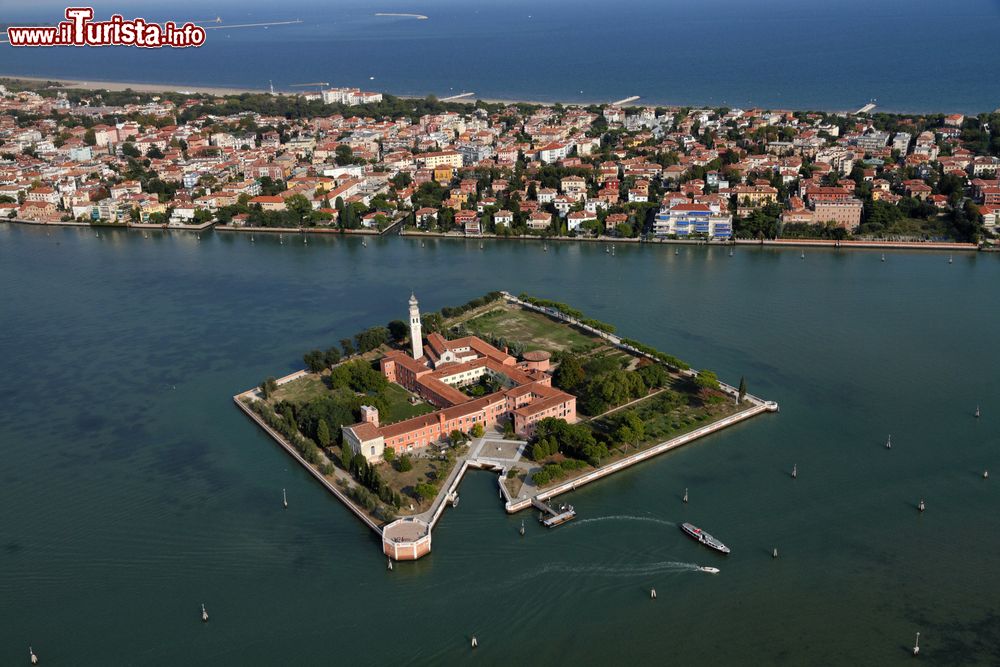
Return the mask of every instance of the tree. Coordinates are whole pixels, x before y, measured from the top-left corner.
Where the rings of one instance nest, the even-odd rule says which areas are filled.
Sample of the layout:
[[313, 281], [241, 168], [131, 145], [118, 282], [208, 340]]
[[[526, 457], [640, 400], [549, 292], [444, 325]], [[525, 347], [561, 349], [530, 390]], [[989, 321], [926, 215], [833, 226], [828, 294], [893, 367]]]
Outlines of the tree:
[[424, 500], [428, 500], [432, 499], [437, 495], [438, 489], [434, 484], [425, 482], [416, 485], [414, 490], [419, 497]]
[[269, 399], [277, 388], [277, 383], [275, 377], [267, 377], [260, 385], [260, 390], [265, 400]]
[[622, 415], [620, 424], [616, 432], [615, 439], [624, 444], [629, 444], [636, 446], [645, 436], [645, 424], [634, 410], [629, 410]]
[[121, 151], [124, 156], [129, 157], [136, 158], [141, 157], [140, 151], [130, 142], [124, 142], [121, 147]]
[[470, 433], [472, 437], [479, 438], [484, 436], [485, 430], [482, 423], [477, 422], [472, 426]]
[[286, 403], [282, 409], [281, 414], [286, 424], [290, 426], [295, 425], [297, 428], [297, 424], [294, 417], [294, 413], [292, 407]]
[[662, 365], [658, 364], [650, 364], [640, 368], [636, 371], [649, 388], [659, 388], [665, 386], [669, 383], [669, 375]]
[[412, 462], [410, 456], [407, 454], [402, 454], [396, 461], [396, 467], [399, 472], [407, 472], [413, 469]]
[[336, 164], [342, 166], [352, 164], [355, 160], [353, 156], [353, 151], [351, 147], [345, 144], [341, 144], [336, 147], [335, 152], [335, 160]]
[[344, 469], [350, 472], [353, 456], [353, 452], [351, 447], [345, 440], [341, 446], [341, 462]]
[[539, 439], [532, 444], [530, 452], [531, 458], [536, 461], [540, 461], [560, 451], [560, 445], [555, 435], [549, 435], [548, 437]]
[[303, 194], [295, 194], [288, 197], [284, 200], [287, 210], [295, 216], [300, 224], [311, 219], [312, 210], [312, 204]]
[[402, 189], [413, 183], [412, 178], [410, 174], [404, 171], [401, 171], [391, 178], [390, 181], [397, 190]]
[[579, 386], [585, 380], [585, 373], [583, 368], [578, 359], [573, 356], [568, 356], [563, 358], [553, 375], [553, 382], [557, 387], [566, 391], [571, 391]]
[[719, 390], [719, 381], [715, 372], [705, 369], [701, 370], [694, 379], [695, 384], [699, 389], [715, 390]]
[[422, 331], [429, 334], [429, 333], [440, 332], [443, 325], [443, 318], [441, 314], [437, 312], [433, 312], [429, 313], [421, 314], [421, 321]]
[[323, 370], [327, 366], [325, 354], [319, 350], [313, 350], [303, 355], [303, 360], [308, 369], [312, 372], [317, 373]]
[[163, 159], [164, 155], [157, 145], [153, 145], [147, 150], [146, 157], [153, 159]]
[[741, 375], [738, 391], [738, 397], [737, 402], [739, 403], [743, 402], [747, 392], [747, 388], [745, 378]]
[[409, 334], [409, 328], [407, 324], [400, 320], [394, 320], [388, 323], [388, 327], [389, 333], [393, 341], [400, 343], [406, 340], [406, 339]]
[[92, 146], [96, 145], [96, 132], [91, 128], [85, 131], [83, 138], [84, 141], [87, 145]]
[[395, 450], [390, 447], [385, 447], [383, 451], [383, 459], [387, 462], [392, 462], [395, 457]]
[[364, 353], [374, 349], [389, 341], [389, 329], [385, 327], [372, 327], [360, 333], [355, 336], [355, 341], [356, 347], [359, 353]]
[[324, 354], [324, 361], [327, 367], [331, 367], [335, 365], [339, 362], [341, 355], [340, 350], [336, 347], [329, 347]]
[[318, 423], [317, 432], [317, 440], [321, 447], [327, 447], [332, 443], [332, 438], [326, 420], [321, 418]]
[[351, 356], [355, 353], [352, 341], [350, 338], [340, 339], [340, 344], [343, 351], [343, 356]]

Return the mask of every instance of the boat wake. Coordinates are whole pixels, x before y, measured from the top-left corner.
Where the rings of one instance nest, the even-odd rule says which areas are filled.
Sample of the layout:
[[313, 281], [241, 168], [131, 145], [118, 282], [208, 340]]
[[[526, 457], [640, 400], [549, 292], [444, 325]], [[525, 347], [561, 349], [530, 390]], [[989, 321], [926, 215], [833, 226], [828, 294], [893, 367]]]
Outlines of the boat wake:
[[702, 567], [695, 563], [691, 563], [675, 561], [663, 561], [637, 565], [623, 565], [619, 566], [597, 565], [579, 565], [567, 563], [549, 563], [529, 572], [525, 572], [513, 578], [512, 583], [517, 583], [548, 575], [559, 574], [588, 575], [592, 576], [624, 578], [674, 573], [693, 572], [700, 572]]
[[631, 515], [614, 515], [608, 516], [588, 518], [574, 522], [571, 526], [581, 526], [592, 522], [615, 521], [638, 521], [655, 523], [667, 526], [676, 527], [675, 523], [654, 517]]

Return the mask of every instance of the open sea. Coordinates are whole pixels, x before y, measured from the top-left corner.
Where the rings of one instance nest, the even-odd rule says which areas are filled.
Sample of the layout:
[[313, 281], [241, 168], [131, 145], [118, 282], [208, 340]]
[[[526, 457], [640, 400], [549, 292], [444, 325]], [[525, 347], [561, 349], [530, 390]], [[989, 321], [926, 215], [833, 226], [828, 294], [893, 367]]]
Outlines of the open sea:
[[[910, 647], [919, 630], [923, 661], [936, 665], [1000, 664], [1000, 380], [996, 372], [1000, 255], [923, 252], [878, 252], [754, 248], [680, 248], [621, 245], [613, 258], [595, 244], [495, 242], [376, 240], [315, 236], [305, 245], [266, 235], [173, 233], [32, 227], [1, 223], [0, 245], [0, 665], [26, 664], [30, 644], [45, 665], [730, 665], [911, 665]], [[432, 555], [388, 572], [374, 535], [235, 408], [232, 394], [301, 366], [301, 353], [403, 315], [412, 289], [426, 311], [457, 304], [497, 288], [558, 299], [734, 383], [745, 375], [751, 392], [780, 402], [781, 413], [757, 418], [568, 495], [578, 519], [552, 531], [539, 527], [532, 514], [505, 516], [492, 473], [471, 473], [435, 531]], [[717, 555], [687, 538], [676, 527], [685, 520], [704, 527], [733, 548], [731, 556]], [[717, 577], [695, 571], [697, 564], [719, 567]], [[199, 621], [203, 602], [212, 620]]]
[[[839, 110], [855, 110], [875, 98], [880, 110], [975, 113], [1000, 108], [1000, 52], [996, 38], [1000, 24], [1000, 1], [970, 0], [943, 3], [938, 0], [758, 0], [630, 0], [622, 3], [603, 0], [337, 0], [291, 0], [281, 3], [258, 0], [178, 0], [174, 2], [94, 0], [96, 17], [106, 18], [115, 12], [155, 20], [194, 21], [206, 26], [219, 15], [224, 25], [302, 19], [304, 24], [210, 30], [207, 43], [198, 49], [21, 48], [0, 45], [0, 74], [113, 81], [242, 87], [299, 91], [292, 83], [327, 82], [398, 94], [447, 96], [471, 91], [484, 98], [579, 102], [609, 102], [639, 94], [639, 103]], [[0, 22], [54, 24], [64, 16], [65, 0], [5, 0], [0, 7]], [[376, 12], [417, 13], [430, 18], [377, 17]]]

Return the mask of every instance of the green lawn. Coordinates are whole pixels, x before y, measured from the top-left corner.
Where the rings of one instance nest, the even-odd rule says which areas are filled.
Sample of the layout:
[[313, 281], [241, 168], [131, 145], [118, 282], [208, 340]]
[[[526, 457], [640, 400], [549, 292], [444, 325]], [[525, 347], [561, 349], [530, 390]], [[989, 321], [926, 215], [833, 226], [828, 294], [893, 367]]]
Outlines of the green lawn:
[[526, 311], [514, 306], [503, 305], [464, 322], [465, 328], [478, 335], [489, 335], [523, 343], [527, 351], [534, 350], [560, 351], [569, 350], [581, 351], [594, 347], [598, 342], [597, 338], [535, 312]]
[[311, 373], [281, 386], [273, 394], [273, 402], [284, 400], [294, 403], [305, 403], [330, 391], [326, 384], [321, 376]]
[[[422, 500], [415, 494], [415, 487], [424, 481], [436, 485], [440, 494], [449, 475], [456, 465], [457, 457], [467, 452], [467, 446], [456, 450], [440, 443], [416, 456], [411, 455], [412, 469], [406, 472], [399, 472], [396, 462], [379, 464], [377, 468], [379, 474], [385, 483], [403, 496], [404, 503], [398, 512], [401, 517], [423, 512], [429, 509], [435, 499]], [[437, 452], [440, 447], [444, 447], [447, 453], [443, 458]], [[413, 504], [413, 511], [408, 507]]]
[[380, 422], [385, 424], [392, 423], [434, 411], [433, 406], [422, 400], [416, 404], [410, 404], [409, 399], [411, 395], [402, 386], [390, 383], [383, 394], [388, 406], [385, 414], [380, 416]]
[[697, 396], [678, 386], [681, 381], [676, 381], [672, 388], [644, 400], [633, 406], [591, 421], [590, 425], [596, 432], [608, 434], [612, 433], [617, 426], [619, 417], [627, 411], [634, 411], [644, 423], [645, 436], [639, 447], [659, 443], [700, 427], [737, 412], [738, 408], [731, 399], [724, 397], [717, 402], [704, 402]]
[[[272, 397], [272, 404], [284, 400], [294, 403], [305, 403], [324, 395], [350, 396], [354, 393], [345, 387], [334, 391], [329, 388], [327, 375], [309, 374], [279, 387]], [[409, 400], [411, 396], [405, 389], [398, 385], [390, 383], [382, 393], [388, 407], [380, 417], [381, 423], [392, 423], [433, 411], [433, 406], [422, 400], [416, 404], [411, 404]]]

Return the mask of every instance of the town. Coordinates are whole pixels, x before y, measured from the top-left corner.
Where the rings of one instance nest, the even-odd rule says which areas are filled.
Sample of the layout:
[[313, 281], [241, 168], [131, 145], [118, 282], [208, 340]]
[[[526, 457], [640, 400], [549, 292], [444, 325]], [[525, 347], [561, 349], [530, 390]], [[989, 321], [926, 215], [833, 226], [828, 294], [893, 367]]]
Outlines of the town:
[[860, 112], [840, 113], [720, 108], [708, 109], [607, 105], [574, 106], [405, 99], [352, 88], [329, 88], [303, 94], [226, 96], [71, 90], [52, 85], [4, 80], [0, 95], [0, 218], [39, 224], [104, 225], [185, 229], [386, 232], [481, 238], [516, 237], [724, 242], [740, 239], [878, 240], [900, 242], [956, 241], [990, 247], [995, 239], [1000, 201], [1000, 115], [913, 115]]

